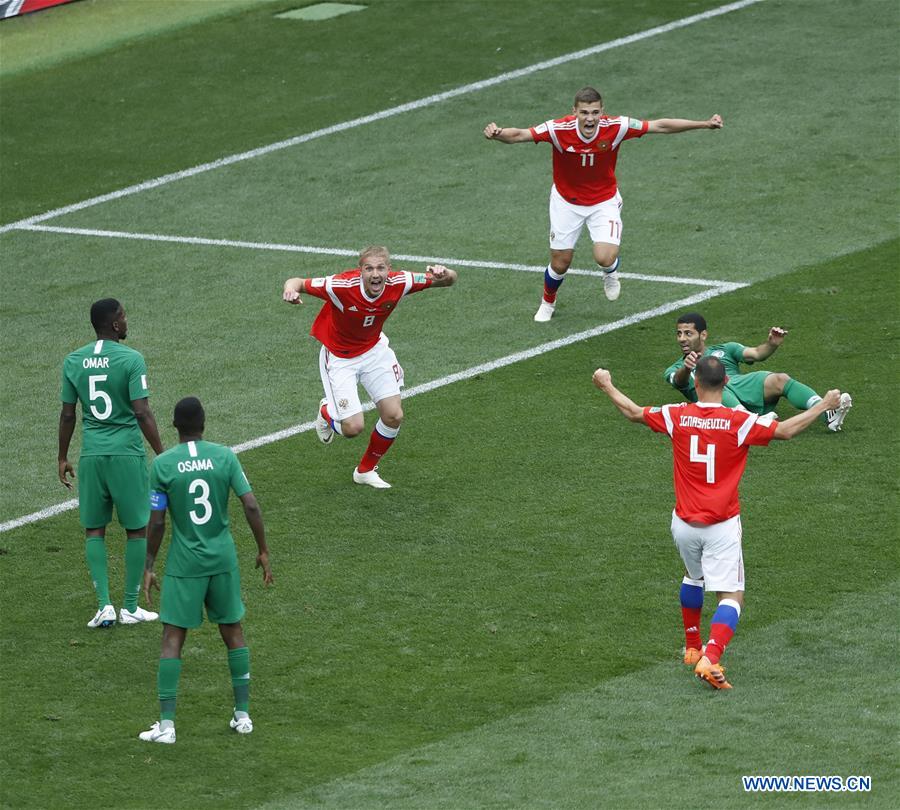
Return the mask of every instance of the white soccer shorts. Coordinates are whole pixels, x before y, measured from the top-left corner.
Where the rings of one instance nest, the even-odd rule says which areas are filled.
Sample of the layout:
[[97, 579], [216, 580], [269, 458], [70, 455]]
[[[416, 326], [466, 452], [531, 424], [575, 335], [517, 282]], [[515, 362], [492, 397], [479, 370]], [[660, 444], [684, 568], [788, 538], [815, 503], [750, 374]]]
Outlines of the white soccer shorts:
[[621, 211], [623, 203], [621, 194], [617, 191], [614, 197], [592, 206], [582, 206], [569, 203], [559, 193], [554, 185], [551, 189], [549, 208], [550, 220], [550, 247], [554, 250], [567, 250], [574, 249], [583, 227], [587, 225], [592, 241], [617, 245], [621, 244], [622, 226]]
[[386, 336], [382, 334], [377, 344], [365, 353], [353, 358], [342, 358], [332, 354], [323, 345], [320, 351], [320, 373], [329, 412], [339, 422], [363, 410], [357, 386], [362, 385], [372, 401], [376, 403], [388, 397], [399, 395], [404, 382], [404, 373]]
[[700, 527], [692, 525], [682, 520], [673, 512], [671, 528], [673, 538], [690, 578], [697, 580], [703, 579], [706, 591], [736, 592], [745, 590], [742, 551], [742, 528], [739, 514], [723, 522]]

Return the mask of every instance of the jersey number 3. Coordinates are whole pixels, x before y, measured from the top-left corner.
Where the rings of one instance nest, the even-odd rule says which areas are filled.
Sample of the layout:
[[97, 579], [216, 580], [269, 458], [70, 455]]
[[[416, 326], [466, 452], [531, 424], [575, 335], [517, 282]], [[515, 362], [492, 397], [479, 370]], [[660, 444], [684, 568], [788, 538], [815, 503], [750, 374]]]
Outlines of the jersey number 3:
[[706, 482], [710, 484], [715, 484], [715, 444], [708, 443], [705, 454], [699, 452], [699, 437], [696, 435], [690, 435], [690, 462], [706, 464]]
[[208, 522], [212, 515], [212, 506], [209, 500], [210, 490], [209, 484], [204, 479], [195, 479], [190, 484], [187, 491], [192, 495], [199, 490], [199, 494], [195, 496], [194, 503], [199, 509], [189, 511], [189, 515], [192, 522], [197, 525], [202, 525]]

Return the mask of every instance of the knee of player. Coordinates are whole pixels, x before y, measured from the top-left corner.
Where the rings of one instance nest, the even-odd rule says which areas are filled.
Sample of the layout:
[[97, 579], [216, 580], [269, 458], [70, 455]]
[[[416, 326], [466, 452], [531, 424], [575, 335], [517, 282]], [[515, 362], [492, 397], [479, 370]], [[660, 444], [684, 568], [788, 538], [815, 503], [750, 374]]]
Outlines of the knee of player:
[[615, 262], [618, 257], [619, 251], [618, 246], [610, 244], [595, 244], [594, 249], [594, 256], [596, 263], [602, 267], [611, 267]]
[[785, 387], [791, 379], [790, 375], [784, 373], [776, 372], [769, 375], [769, 379], [770, 383], [779, 394], [783, 392]]
[[346, 419], [341, 422], [341, 432], [344, 437], [348, 438], [352, 438], [358, 435], [363, 431], [364, 425], [364, 421], [360, 414], [358, 419], [353, 417]]
[[398, 428], [401, 426], [404, 416], [402, 408], [398, 406], [398, 407], [380, 415], [382, 420], [388, 427], [394, 428]]

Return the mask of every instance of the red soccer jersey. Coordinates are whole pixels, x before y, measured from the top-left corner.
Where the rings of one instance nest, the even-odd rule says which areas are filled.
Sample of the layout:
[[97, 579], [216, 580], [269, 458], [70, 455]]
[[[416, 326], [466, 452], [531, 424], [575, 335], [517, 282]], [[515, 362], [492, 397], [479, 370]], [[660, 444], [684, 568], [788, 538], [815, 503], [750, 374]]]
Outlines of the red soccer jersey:
[[767, 445], [773, 438], [777, 427], [773, 414], [759, 415], [736, 409], [707, 403], [682, 403], [656, 408], [644, 408], [643, 419], [652, 430], [670, 435], [673, 447], [674, 485], [676, 496], [676, 514], [684, 521], [711, 524], [726, 520], [740, 513], [738, 490], [750, 445]]
[[576, 115], [570, 115], [563, 118], [545, 122], [529, 129], [535, 142], [550, 142], [553, 146], [553, 181], [560, 195], [571, 204], [591, 206], [612, 198], [617, 192], [615, 169], [619, 145], [624, 140], [643, 136], [648, 130], [649, 122], [623, 117], [601, 117], [593, 137], [589, 139], [583, 138], [578, 129]]
[[311, 328], [310, 334], [318, 340], [333, 354], [345, 358], [359, 356], [375, 346], [380, 337], [383, 323], [405, 295], [425, 289], [433, 284], [431, 274], [402, 271], [389, 271], [382, 292], [375, 298], [369, 298], [363, 288], [360, 269], [352, 269], [336, 275], [305, 280], [304, 291], [325, 301]]

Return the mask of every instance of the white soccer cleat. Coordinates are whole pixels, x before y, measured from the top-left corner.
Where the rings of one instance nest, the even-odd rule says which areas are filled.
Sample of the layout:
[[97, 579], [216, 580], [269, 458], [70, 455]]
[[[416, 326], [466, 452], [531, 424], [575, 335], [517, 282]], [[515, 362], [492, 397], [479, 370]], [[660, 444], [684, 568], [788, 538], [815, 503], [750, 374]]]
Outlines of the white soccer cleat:
[[320, 403], [315, 422], [315, 430], [320, 441], [324, 444], [330, 444], [333, 440], [335, 431], [328, 422], [321, 414], [321, 407], [327, 404], [327, 398], [322, 398]]
[[158, 619], [158, 613], [146, 610], [137, 605], [134, 612], [129, 611], [124, 607], [119, 610], [119, 622], [124, 625], [128, 625], [154, 621]]
[[250, 734], [253, 730], [253, 723], [249, 716], [242, 713], [242, 716], [238, 717], [235, 713], [230, 721], [230, 728], [240, 734]]
[[610, 301], [614, 301], [619, 298], [621, 291], [621, 284], [617, 270], [613, 271], [604, 274], [603, 280], [605, 296]]
[[90, 628], [107, 628], [113, 626], [116, 621], [116, 615], [115, 608], [111, 605], [106, 605], [101, 609], [99, 609], [93, 618], [86, 624]]
[[838, 408], [834, 410], [827, 411], [827, 421], [828, 429], [834, 432], [840, 431], [844, 420], [848, 412], [852, 406], [852, 399], [849, 393], [841, 393], [840, 402]]
[[377, 471], [377, 465], [374, 469], [368, 472], [359, 472], [357, 467], [353, 472], [353, 481], [358, 484], [364, 484], [379, 489], [384, 489], [391, 488], [391, 485], [380, 477]]
[[170, 725], [163, 729], [160, 726], [160, 722], [156, 721], [148, 731], [139, 733], [139, 740], [165, 744], [174, 744], [176, 741], [176, 735], [174, 725]]
[[555, 309], [555, 303], [548, 302], [542, 299], [540, 306], [534, 316], [534, 322], [549, 322], [553, 316]]

